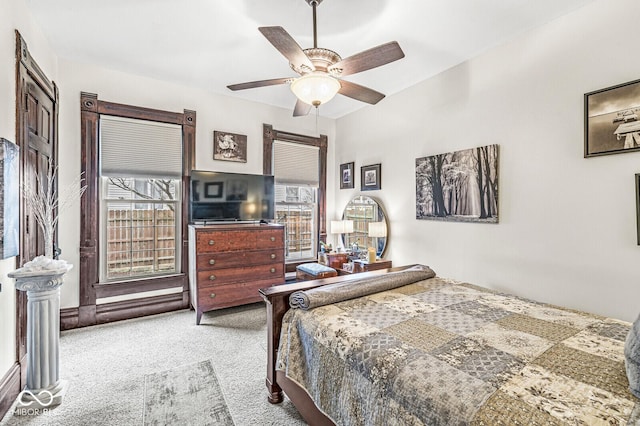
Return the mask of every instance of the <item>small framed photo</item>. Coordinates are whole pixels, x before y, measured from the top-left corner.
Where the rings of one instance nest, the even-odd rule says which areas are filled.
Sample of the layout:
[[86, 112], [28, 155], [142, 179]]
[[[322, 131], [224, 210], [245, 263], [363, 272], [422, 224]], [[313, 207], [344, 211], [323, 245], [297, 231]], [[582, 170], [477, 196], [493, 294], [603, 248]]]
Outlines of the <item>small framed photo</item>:
[[354, 188], [354, 161], [349, 163], [341, 164], [340, 167], [340, 189], [350, 189]]
[[635, 151], [640, 150], [640, 80], [630, 82], [588, 93], [584, 95], [585, 120], [585, 135], [584, 158], [589, 157]]
[[207, 182], [206, 181], [204, 191], [205, 189], [205, 198], [222, 198], [223, 196], [223, 182]]
[[241, 162], [247, 163], [247, 136], [238, 134], [216, 131], [214, 131], [213, 156], [213, 160], [219, 160]]
[[361, 191], [374, 190], [381, 190], [381, 164], [373, 164], [375, 165], [361, 166]]

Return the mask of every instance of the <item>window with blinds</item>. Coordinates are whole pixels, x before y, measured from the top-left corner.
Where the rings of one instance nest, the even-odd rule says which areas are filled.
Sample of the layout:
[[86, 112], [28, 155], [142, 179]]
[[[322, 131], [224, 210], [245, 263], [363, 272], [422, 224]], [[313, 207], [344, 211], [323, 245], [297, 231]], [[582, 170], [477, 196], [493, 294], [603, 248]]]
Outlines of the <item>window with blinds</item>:
[[182, 131], [180, 126], [168, 124], [106, 116], [100, 116], [100, 195], [101, 235], [100, 282], [107, 282], [175, 273], [179, 271], [180, 259], [181, 221]]
[[273, 146], [273, 166], [276, 196], [276, 221], [285, 226], [285, 233], [286, 261], [290, 262], [315, 259], [317, 255], [317, 235], [318, 223], [317, 214], [318, 210], [317, 197], [317, 192], [319, 184], [319, 151], [318, 147], [286, 142], [274, 141]]

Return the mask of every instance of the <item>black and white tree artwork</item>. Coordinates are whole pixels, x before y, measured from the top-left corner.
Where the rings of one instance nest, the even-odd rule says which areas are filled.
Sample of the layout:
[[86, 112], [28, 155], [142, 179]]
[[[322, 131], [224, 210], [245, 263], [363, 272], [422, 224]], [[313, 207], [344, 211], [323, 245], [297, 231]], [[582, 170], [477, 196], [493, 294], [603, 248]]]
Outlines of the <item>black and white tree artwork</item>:
[[424, 157], [416, 159], [416, 218], [437, 220], [498, 223], [498, 145], [494, 144], [470, 149]]

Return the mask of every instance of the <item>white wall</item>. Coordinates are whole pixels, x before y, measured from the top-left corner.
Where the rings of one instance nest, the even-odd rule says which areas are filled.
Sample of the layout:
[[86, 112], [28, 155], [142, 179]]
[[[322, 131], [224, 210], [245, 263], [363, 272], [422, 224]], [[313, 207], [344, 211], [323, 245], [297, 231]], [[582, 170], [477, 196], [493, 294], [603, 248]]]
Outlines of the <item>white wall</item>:
[[[634, 174], [640, 172], [640, 152], [583, 159], [583, 94], [640, 78], [640, 57], [635, 53], [640, 35], [640, 3], [636, 0], [600, 0], [398, 94], [375, 106], [337, 120], [336, 164], [355, 160], [357, 177], [360, 166], [382, 162], [382, 190], [367, 193], [382, 200], [390, 219], [389, 258], [397, 265], [420, 262], [431, 266], [439, 275], [468, 281], [540, 300], [633, 321], [640, 311], [640, 247], [636, 243], [636, 222]], [[415, 220], [415, 158], [494, 143], [500, 144], [499, 225]], [[338, 217], [350, 197], [358, 193], [358, 189], [337, 191], [334, 217]]]
[[[177, 112], [188, 109], [197, 111], [196, 128], [196, 169], [262, 174], [262, 123], [272, 124], [274, 129], [309, 135], [326, 134], [329, 142], [328, 167], [328, 186], [335, 186], [332, 147], [335, 140], [335, 120], [320, 118], [317, 130], [315, 114], [304, 117], [292, 118], [292, 110], [282, 109], [210, 93], [197, 89], [83, 64], [59, 60], [60, 80], [60, 181], [61, 187], [71, 182], [80, 171], [80, 91], [96, 93], [101, 100]], [[241, 163], [213, 160], [213, 130], [233, 132], [247, 135], [247, 163]], [[60, 245], [64, 251], [61, 257], [75, 265], [79, 265], [80, 209], [76, 206], [61, 215], [60, 224]], [[61, 307], [74, 307], [79, 305], [79, 268], [74, 268], [66, 277], [61, 293]], [[331, 196], [328, 200], [328, 208], [334, 210]]]
[[[0, 137], [16, 142], [15, 125], [15, 100], [16, 96], [15, 75], [15, 29], [19, 30], [36, 60], [48, 77], [52, 79], [56, 79], [56, 59], [44, 38], [32, 19], [25, 4], [22, 0], [10, 1], [0, 0], [2, 12], [0, 16], [0, 71], [0, 125]], [[0, 380], [16, 360], [15, 353], [15, 289], [13, 281], [6, 276], [15, 269], [16, 257], [0, 260], [0, 280], [2, 287], [0, 294]]]

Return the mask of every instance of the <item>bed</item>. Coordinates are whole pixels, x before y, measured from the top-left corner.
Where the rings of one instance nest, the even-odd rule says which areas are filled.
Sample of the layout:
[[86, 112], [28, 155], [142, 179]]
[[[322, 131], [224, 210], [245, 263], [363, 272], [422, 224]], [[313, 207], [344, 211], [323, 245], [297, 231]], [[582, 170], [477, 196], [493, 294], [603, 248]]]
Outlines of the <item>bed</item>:
[[[262, 289], [261, 293], [267, 304], [268, 328], [268, 359], [266, 384], [270, 403], [280, 403], [284, 392], [309, 424], [390, 425], [516, 425], [640, 425], [640, 399], [630, 391], [629, 374], [625, 369], [625, 344], [631, 325], [627, 322], [545, 304], [436, 276], [430, 268], [419, 264], [381, 271], [310, 281]], [[639, 392], [635, 382], [631, 390]]]

